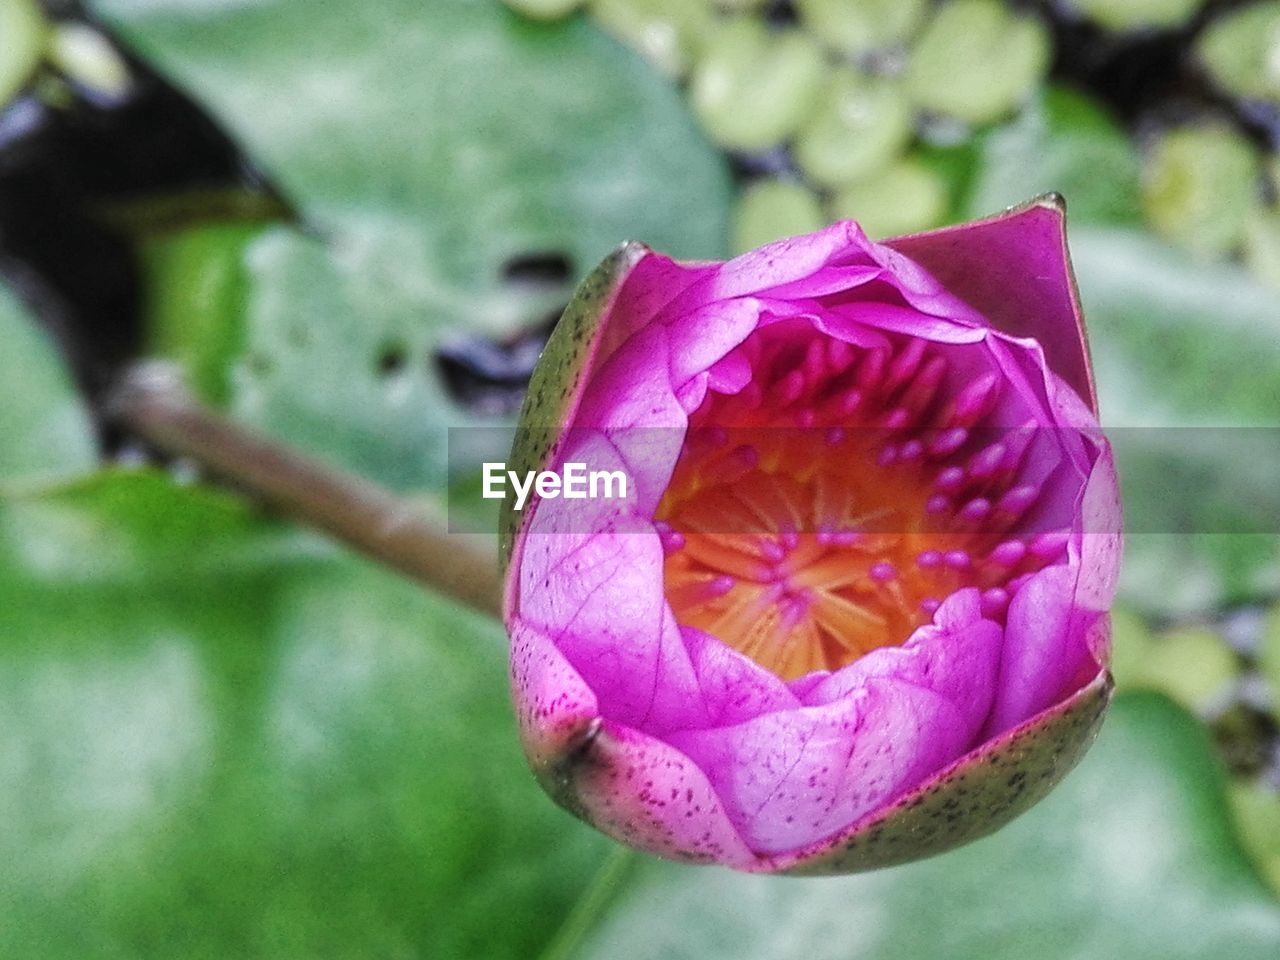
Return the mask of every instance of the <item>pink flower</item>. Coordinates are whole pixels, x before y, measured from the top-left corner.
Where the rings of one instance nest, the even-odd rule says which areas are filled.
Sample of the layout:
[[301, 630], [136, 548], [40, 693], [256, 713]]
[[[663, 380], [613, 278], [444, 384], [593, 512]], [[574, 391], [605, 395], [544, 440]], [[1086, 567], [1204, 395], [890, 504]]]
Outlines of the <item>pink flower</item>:
[[849, 221], [720, 263], [679, 263], [632, 243], [615, 252], [580, 288], [535, 372], [513, 460], [526, 469], [582, 462], [594, 470], [620, 470], [634, 483], [626, 500], [537, 498], [508, 516], [506, 612], [516, 713], [530, 765], [555, 800], [613, 837], [661, 856], [755, 871], [844, 872], [916, 859], [988, 833], [1042, 797], [1088, 748], [1109, 698], [1109, 610], [1120, 557], [1120, 509], [1112, 455], [1097, 429], [1095, 392], [1066, 250], [1062, 202], [1051, 196], [988, 220], [875, 244]]

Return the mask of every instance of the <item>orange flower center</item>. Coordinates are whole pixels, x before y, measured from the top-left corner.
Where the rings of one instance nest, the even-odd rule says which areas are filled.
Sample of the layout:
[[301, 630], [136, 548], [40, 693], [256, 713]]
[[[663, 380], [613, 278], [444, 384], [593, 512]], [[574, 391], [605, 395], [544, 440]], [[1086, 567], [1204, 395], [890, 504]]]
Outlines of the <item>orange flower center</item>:
[[1015, 482], [1030, 431], [1000, 432], [978, 430], [998, 398], [1000, 379], [987, 373], [951, 391], [948, 361], [935, 346], [912, 338], [887, 349], [861, 349], [791, 323], [760, 330], [739, 348], [751, 365], [753, 380], [737, 394], [711, 392], [690, 418], [690, 429], [656, 519], [665, 550], [665, 592], [679, 623], [704, 630], [785, 679], [842, 667], [879, 646], [902, 644], [957, 589], [977, 587], [985, 615], [1002, 618], [1011, 595], [1029, 574], [1062, 555], [1066, 536], [1054, 533], [1014, 539], [1009, 533], [1037, 498], [1038, 490]]

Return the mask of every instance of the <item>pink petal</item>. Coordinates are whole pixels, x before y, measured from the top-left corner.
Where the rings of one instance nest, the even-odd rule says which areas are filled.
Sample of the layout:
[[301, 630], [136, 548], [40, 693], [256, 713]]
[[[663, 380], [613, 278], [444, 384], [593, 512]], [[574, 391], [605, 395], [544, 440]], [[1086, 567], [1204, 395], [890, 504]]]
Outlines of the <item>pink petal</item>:
[[708, 720], [699, 682], [663, 592], [662, 551], [657, 534], [617, 533], [543, 533], [536, 529], [536, 521], [526, 538], [520, 570], [519, 617], [528, 625], [551, 637], [560, 651], [596, 695], [602, 716], [657, 733], [682, 726], [703, 726]]
[[993, 709], [986, 728], [986, 736], [995, 736], [1055, 703], [1096, 676], [1100, 668], [1093, 655], [1090, 633], [1101, 614], [1079, 611], [1074, 602], [1081, 573], [1078, 563], [1050, 566], [1033, 575], [1014, 595], [1007, 615], [1004, 646]]
[[719, 640], [699, 630], [687, 626], [681, 628], [687, 650], [696, 673], [711, 726], [721, 726], [740, 723], [762, 714], [798, 708], [801, 704], [790, 687], [777, 676]]
[[720, 264], [682, 263], [649, 250], [644, 257], [634, 266], [616, 295], [608, 315], [602, 323], [601, 336], [595, 359], [595, 366], [601, 366], [624, 343], [636, 333], [653, 322], [654, 318], [664, 307], [694, 284], [715, 273]]
[[981, 313], [995, 328], [1018, 337], [1031, 337], [1040, 342], [1051, 366], [1096, 412], [1097, 400], [1086, 345], [1083, 322], [1067, 252], [1064, 210], [1057, 201], [1044, 200], [980, 221], [886, 241], [885, 245], [905, 255], [929, 271], [946, 289]]
[[606, 720], [568, 771], [573, 804], [589, 822], [616, 839], [656, 855], [679, 860], [716, 863], [743, 869], [759, 862], [730, 821], [721, 802], [702, 770], [676, 748], [634, 729]]
[[1000, 627], [979, 617], [977, 591], [965, 591], [940, 609], [937, 625], [920, 629], [904, 647], [878, 650], [811, 686], [800, 709], [774, 711], [716, 729], [674, 732], [666, 738], [700, 765], [723, 800], [730, 817], [753, 849], [762, 854], [778, 853], [819, 839], [884, 803], [968, 749], [986, 717], [1000, 649]]
[[598, 716], [598, 704], [596, 696], [546, 635], [519, 618], [515, 618], [509, 628], [511, 641], [510, 660], [511, 679], [516, 716], [525, 749], [534, 765], [552, 763], [564, 754]]
[[736, 726], [673, 734], [667, 739], [690, 756], [707, 775], [735, 826], [754, 852], [765, 855], [784, 852], [832, 833], [875, 808], [964, 751], [967, 741], [957, 732], [963, 727], [953, 706], [934, 692], [911, 685], [873, 678], [854, 695], [824, 706], [766, 714]]

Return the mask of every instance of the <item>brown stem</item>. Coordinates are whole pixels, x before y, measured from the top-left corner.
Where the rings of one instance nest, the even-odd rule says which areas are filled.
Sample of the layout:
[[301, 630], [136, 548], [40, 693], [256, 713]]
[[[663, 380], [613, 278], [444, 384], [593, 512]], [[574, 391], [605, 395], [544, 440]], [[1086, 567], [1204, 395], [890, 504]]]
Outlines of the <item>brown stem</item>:
[[477, 547], [472, 536], [451, 535], [414, 505], [371, 482], [328, 465], [240, 425], [200, 405], [188, 393], [171, 367], [146, 363], [130, 371], [112, 399], [111, 413], [124, 425], [163, 452], [191, 458], [210, 472], [257, 496], [269, 508], [323, 532], [415, 580], [490, 615], [499, 616], [501, 590], [496, 556]]

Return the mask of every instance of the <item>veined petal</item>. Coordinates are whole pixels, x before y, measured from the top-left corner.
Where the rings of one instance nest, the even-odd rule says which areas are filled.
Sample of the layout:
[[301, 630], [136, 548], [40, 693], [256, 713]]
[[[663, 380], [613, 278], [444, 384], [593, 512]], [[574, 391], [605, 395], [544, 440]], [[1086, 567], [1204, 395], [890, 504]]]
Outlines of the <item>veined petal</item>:
[[921, 629], [904, 647], [878, 650], [812, 686], [799, 709], [766, 711], [744, 722], [707, 730], [674, 732], [667, 739], [694, 759], [708, 774], [733, 821], [755, 851], [771, 855], [818, 840], [890, 800], [968, 750], [986, 717], [1000, 653], [1001, 629], [979, 615], [976, 591], [965, 591], [939, 610], [938, 624]]
[[682, 752], [662, 740], [616, 722], [602, 721], [562, 764], [552, 794], [557, 801], [617, 840], [652, 854], [686, 862], [719, 864], [748, 870], [760, 862], [732, 824], [703, 770]]
[[928, 271], [951, 293], [979, 312], [992, 327], [1015, 336], [1035, 338], [1043, 347], [1051, 368], [1097, 412], [1097, 399], [1086, 344], [1084, 326], [1066, 244], [1065, 209], [1060, 197], [1048, 196], [987, 219], [886, 241], [884, 245], [910, 258]]

